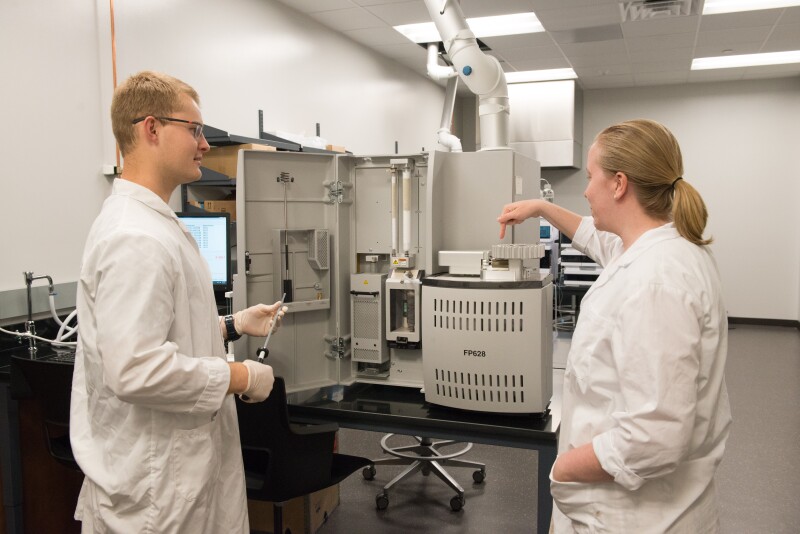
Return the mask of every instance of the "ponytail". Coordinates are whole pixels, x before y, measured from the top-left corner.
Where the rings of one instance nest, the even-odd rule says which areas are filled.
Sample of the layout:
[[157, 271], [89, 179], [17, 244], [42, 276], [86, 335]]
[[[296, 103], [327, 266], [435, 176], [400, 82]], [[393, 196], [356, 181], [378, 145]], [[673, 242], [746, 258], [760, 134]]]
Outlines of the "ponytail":
[[713, 239], [703, 239], [703, 234], [708, 218], [707, 208], [702, 198], [695, 188], [685, 180], [679, 179], [673, 185], [674, 191], [672, 203], [672, 219], [679, 234], [689, 241], [697, 245], [707, 245], [712, 243]]

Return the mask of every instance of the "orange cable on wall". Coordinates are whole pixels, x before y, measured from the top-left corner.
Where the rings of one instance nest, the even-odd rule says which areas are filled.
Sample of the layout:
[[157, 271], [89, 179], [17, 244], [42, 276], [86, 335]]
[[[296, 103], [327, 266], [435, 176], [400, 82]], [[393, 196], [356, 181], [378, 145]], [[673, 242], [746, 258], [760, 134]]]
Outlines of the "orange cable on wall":
[[[115, 26], [114, 5], [114, 1], [110, 0], [110, 14], [111, 36], [112, 67], [113, 83], [113, 89], [116, 90], [117, 84], [116, 55]], [[116, 169], [119, 169], [121, 164], [121, 159], [119, 145], [116, 143]]]

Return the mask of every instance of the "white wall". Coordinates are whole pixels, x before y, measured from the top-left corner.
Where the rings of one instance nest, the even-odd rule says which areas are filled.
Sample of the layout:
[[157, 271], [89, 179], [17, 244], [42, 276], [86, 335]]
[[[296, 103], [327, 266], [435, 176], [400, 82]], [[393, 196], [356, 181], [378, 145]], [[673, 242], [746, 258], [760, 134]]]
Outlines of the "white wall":
[[[685, 177], [704, 197], [710, 213], [707, 231], [715, 240], [713, 247], [724, 283], [729, 314], [736, 317], [800, 320], [800, 165], [797, 160], [800, 147], [800, 77], [780, 79], [589, 91], [584, 92], [584, 152], [588, 149], [595, 135], [605, 127], [624, 120], [643, 117], [657, 120], [668, 126], [680, 141], [684, 158]], [[585, 170], [575, 171], [545, 171], [545, 177], [553, 183], [557, 203], [586, 215], [589, 211], [582, 195], [585, 187]]]
[[76, 281], [82, 245], [98, 207], [109, 191], [109, 181], [99, 173], [102, 160], [102, 125], [105, 115], [99, 106], [100, 86], [95, 4], [82, 0], [63, 0], [56, 2], [3, 1], [0, 6], [0, 71], [4, 80], [0, 84], [0, 106], [2, 121], [0, 132], [2, 209], [0, 213], [0, 290], [24, 288], [23, 271], [31, 270], [38, 274], [52, 274], [57, 282]]
[[[264, 110], [265, 129], [315, 134], [315, 123], [321, 123], [321, 136], [356, 153], [393, 153], [396, 139], [402, 152], [433, 148], [444, 97], [443, 88], [398, 64], [393, 63], [279, 3], [268, 0], [123, 0], [115, 3], [118, 82], [143, 69], [161, 70], [185, 80], [198, 90], [205, 123], [239, 135], [258, 137], [258, 109]], [[82, 248], [88, 229], [110, 189], [110, 180], [100, 174], [101, 164], [114, 162], [114, 142], [108, 117], [112, 88], [109, 2], [105, 1], [66, 0], [30, 3], [17, 0], [0, 3], [0, 64], [4, 80], [0, 86], [4, 125], [0, 130], [3, 167], [1, 172], [3, 196], [0, 291], [24, 288], [23, 270], [52, 275], [57, 283], [77, 281]]]

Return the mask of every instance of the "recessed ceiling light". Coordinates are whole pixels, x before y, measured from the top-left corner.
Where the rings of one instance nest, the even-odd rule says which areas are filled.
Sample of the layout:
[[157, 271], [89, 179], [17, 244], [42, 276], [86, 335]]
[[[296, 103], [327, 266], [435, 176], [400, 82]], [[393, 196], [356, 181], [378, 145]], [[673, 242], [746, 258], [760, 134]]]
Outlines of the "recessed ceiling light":
[[790, 7], [793, 6], [800, 6], [800, 0], [706, 0], [704, 5], [702, 14], [707, 15], [736, 12], [758, 10], [763, 10]]
[[505, 75], [507, 83], [518, 83], [559, 80], [576, 79], [577, 75], [572, 68], [562, 68], [560, 69], [534, 70], [528, 71], [505, 72]]
[[[542, 32], [545, 30], [533, 12], [522, 13], [466, 19], [467, 24], [477, 38]], [[396, 30], [415, 43], [423, 43], [438, 42], [442, 40], [433, 22], [422, 23], [393, 26]]]
[[693, 59], [692, 63], [691, 70], [699, 70], [742, 67], [800, 63], [800, 50], [792, 51], [766, 53], [722, 56], [698, 58]]

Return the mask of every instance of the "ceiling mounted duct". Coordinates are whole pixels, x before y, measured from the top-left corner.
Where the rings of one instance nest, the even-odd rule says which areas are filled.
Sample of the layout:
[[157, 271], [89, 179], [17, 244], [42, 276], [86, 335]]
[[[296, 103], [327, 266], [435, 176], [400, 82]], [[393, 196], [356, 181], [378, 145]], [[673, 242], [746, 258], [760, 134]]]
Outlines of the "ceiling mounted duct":
[[514, 112], [510, 114], [510, 146], [515, 150], [540, 162], [542, 168], [582, 168], [583, 116], [583, 92], [573, 79], [561, 81], [509, 84], [509, 103]]
[[701, 0], [633, 0], [619, 3], [622, 22], [628, 22], [650, 20], [660, 18], [677, 17], [695, 15], [700, 14], [700, 8]]

